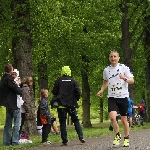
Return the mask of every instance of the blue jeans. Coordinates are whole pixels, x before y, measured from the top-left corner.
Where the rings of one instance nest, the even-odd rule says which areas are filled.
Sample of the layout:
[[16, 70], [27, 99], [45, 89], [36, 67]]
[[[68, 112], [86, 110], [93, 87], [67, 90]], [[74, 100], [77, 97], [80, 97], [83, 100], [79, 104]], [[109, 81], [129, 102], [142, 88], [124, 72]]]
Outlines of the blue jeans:
[[67, 137], [66, 124], [67, 114], [68, 112], [69, 116], [71, 116], [71, 119], [74, 124], [76, 132], [77, 132], [79, 139], [80, 140], [84, 139], [83, 138], [83, 134], [82, 130], [77, 114], [76, 110], [73, 106], [72, 108], [59, 108], [57, 109], [58, 113], [58, 116], [60, 125], [60, 129], [61, 133], [62, 143], [67, 143], [68, 141]]
[[[12, 144], [13, 145], [18, 145], [19, 143], [19, 134], [20, 122], [21, 112], [20, 114], [20, 110], [19, 108], [15, 110], [7, 109], [6, 110], [6, 119], [4, 128], [3, 137], [3, 144], [4, 146], [8, 146]], [[14, 125], [12, 134], [12, 138], [11, 135], [12, 122], [14, 118]]]

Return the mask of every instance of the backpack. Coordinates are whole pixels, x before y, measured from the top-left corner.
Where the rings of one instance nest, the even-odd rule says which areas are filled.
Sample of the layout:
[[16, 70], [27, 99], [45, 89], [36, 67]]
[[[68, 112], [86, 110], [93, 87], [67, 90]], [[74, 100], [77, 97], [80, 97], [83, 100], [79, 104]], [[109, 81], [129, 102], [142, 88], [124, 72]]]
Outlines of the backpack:
[[144, 112], [145, 108], [144, 109], [144, 104], [142, 103], [141, 102], [138, 106], [138, 111], [140, 112]]

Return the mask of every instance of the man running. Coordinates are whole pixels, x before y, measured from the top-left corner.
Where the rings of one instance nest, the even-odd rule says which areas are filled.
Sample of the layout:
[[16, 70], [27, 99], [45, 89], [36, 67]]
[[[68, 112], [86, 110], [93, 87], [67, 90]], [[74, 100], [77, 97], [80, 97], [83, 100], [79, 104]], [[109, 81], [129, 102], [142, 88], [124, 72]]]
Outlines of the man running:
[[106, 67], [103, 72], [103, 83], [100, 90], [97, 94], [97, 96], [101, 97], [104, 91], [107, 87], [108, 85], [108, 96], [107, 94], [108, 100], [108, 106], [109, 116], [115, 133], [116, 133], [113, 143], [114, 146], [118, 146], [120, 144], [119, 142], [121, 139], [121, 135], [119, 131], [119, 127], [116, 121], [117, 111], [118, 108], [121, 116], [121, 121], [123, 125], [124, 133], [124, 142], [123, 146], [126, 147], [130, 146], [129, 145], [129, 125], [127, 121], [128, 100], [129, 95], [128, 88], [128, 84], [133, 84], [134, 82], [133, 74], [131, 73], [129, 68], [123, 64], [120, 64], [119, 62], [120, 56], [119, 58], [119, 53], [116, 51], [111, 51], [109, 55], [109, 60], [111, 64], [111, 65]]

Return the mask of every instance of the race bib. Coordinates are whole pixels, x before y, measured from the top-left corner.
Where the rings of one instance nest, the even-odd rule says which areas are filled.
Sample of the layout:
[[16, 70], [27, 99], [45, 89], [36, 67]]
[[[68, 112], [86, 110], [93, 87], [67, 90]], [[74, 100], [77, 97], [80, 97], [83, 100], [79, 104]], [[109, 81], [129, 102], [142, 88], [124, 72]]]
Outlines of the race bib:
[[108, 89], [109, 91], [108, 90], [109, 94], [114, 95], [121, 95], [122, 93], [122, 84], [121, 83], [117, 83], [113, 85], [109, 85]]

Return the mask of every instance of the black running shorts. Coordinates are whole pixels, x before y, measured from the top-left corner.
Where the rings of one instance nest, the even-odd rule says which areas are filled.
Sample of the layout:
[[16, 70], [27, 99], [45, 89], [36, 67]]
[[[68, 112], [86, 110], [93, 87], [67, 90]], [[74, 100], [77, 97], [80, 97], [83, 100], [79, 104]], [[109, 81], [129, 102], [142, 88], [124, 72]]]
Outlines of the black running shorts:
[[128, 104], [128, 99], [126, 98], [119, 98], [109, 97], [108, 100], [108, 112], [114, 111], [118, 111], [119, 110], [120, 115], [123, 116], [127, 116]]

